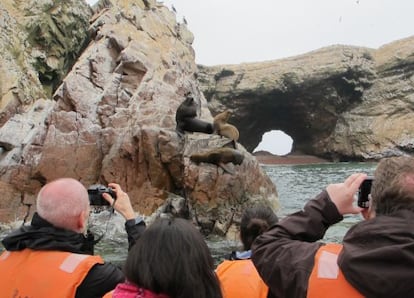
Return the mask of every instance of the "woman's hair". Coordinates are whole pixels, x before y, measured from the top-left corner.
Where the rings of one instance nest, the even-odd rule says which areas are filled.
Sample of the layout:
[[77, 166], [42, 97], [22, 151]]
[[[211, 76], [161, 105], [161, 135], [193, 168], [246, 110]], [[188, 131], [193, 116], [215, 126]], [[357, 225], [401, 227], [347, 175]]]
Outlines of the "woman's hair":
[[267, 230], [273, 225], [278, 222], [278, 218], [271, 208], [264, 206], [260, 205], [246, 209], [242, 217], [240, 227], [240, 234], [241, 240], [243, 244], [244, 250], [250, 250], [252, 244], [256, 237], [260, 235]]
[[374, 173], [374, 180], [372, 185], [371, 196], [372, 198], [371, 203], [377, 214], [387, 215], [397, 210], [405, 209], [414, 211], [414, 157], [402, 156], [382, 159], [379, 163]]
[[127, 280], [141, 287], [157, 293], [165, 294], [172, 298], [222, 298], [220, 285], [214, 271], [214, 262], [207, 245], [202, 235], [191, 222], [181, 218], [159, 218], [150, 225], [129, 252], [124, 268], [125, 273]]

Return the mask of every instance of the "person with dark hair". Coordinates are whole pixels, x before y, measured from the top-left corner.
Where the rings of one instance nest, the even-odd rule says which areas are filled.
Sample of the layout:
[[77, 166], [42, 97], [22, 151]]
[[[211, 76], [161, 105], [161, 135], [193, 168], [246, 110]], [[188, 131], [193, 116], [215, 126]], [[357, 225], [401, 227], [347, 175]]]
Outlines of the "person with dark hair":
[[[359, 204], [363, 207], [354, 206], [355, 196], [361, 185], [366, 185], [367, 175], [363, 173], [351, 174], [343, 183], [331, 184], [314, 199], [306, 203], [303, 210], [288, 216], [256, 239], [252, 246], [252, 259], [259, 273], [269, 287], [270, 297], [314, 297], [321, 298], [328, 297], [343, 298], [366, 297], [414, 297], [414, 213], [414, 158], [408, 156], [387, 158], [380, 160], [374, 173], [368, 205]], [[319, 241], [330, 226], [342, 220], [344, 215], [361, 213], [365, 220], [357, 223], [348, 230], [343, 239], [342, 244], [326, 244]]]
[[232, 252], [228, 259], [224, 261], [217, 266], [216, 272], [221, 283], [224, 298], [263, 298], [268, 296], [268, 288], [260, 277], [251, 260], [251, 245], [256, 238], [272, 226], [278, 222], [278, 218], [270, 207], [260, 206], [256, 206], [247, 209], [243, 213], [240, 225], [240, 236], [244, 251], [241, 252], [237, 251]]
[[[102, 297], [106, 293], [114, 289], [116, 285], [125, 279], [122, 270], [113, 264], [106, 262], [99, 256], [93, 256], [95, 242], [94, 236], [87, 228], [90, 206], [89, 196], [87, 190], [78, 180], [70, 178], [62, 178], [50, 182], [43, 186], [38, 194], [36, 202], [36, 209], [30, 225], [25, 225], [4, 238], [2, 242], [6, 250], [0, 257], [0, 281], [1, 297], [83, 297], [87, 298]], [[129, 197], [117, 183], [108, 184], [116, 194], [116, 201], [108, 192], [101, 195], [120, 214], [126, 219], [125, 226], [128, 236], [129, 245], [132, 246], [145, 229], [145, 224], [140, 217], [136, 218]]]
[[222, 296], [219, 282], [214, 271], [214, 262], [207, 245], [202, 235], [190, 221], [181, 218], [167, 217], [160, 217], [149, 226], [129, 252], [124, 267], [126, 282], [117, 285], [111, 297], [118, 298], [136, 297], [143, 298], [221, 298]]

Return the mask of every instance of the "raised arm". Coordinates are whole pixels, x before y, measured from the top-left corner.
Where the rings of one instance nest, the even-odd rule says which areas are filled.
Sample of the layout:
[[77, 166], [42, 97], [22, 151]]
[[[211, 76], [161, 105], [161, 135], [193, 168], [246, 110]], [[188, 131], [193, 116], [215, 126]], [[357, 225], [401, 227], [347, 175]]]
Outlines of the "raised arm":
[[317, 241], [322, 239], [327, 229], [332, 225], [342, 220], [343, 214], [360, 212], [360, 208], [353, 207], [354, 195], [366, 174], [353, 174], [342, 183], [329, 185], [326, 189], [314, 199], [307, 202], [303, 210], [290, 215], [283, 219], [269, 230], [257, 238], [252, 247], [253, 252], [252, 259], [260, 275], [269, 287], [271, 292], [277, 297], [306, 297], [308, 280], [313, 266], [315, 253], [323, 243]]

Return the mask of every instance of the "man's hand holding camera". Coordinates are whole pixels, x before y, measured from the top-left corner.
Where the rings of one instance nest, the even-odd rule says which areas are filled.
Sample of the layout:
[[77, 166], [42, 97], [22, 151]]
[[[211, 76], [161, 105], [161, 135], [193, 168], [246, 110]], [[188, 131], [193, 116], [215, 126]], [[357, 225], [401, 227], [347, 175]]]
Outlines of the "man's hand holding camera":
[[342, 183], [332, 184], [328, 185], [326, 189], [332, 202], [334, 203], [338, 210], [341, 215], [350, 214], [356, 214], [362, 212], [364, 209], [354, 205], [355, 196], [361, 184], [365, 179], [367, 175], [363, 173], [357, 173], [351, 175]]
[[121, 188], [119, 184], [113, 183], [109, 183], [108, 186], [113, 190], [116, 195], [115, 199], [111, 194], [106, 192], [102, 194], [102, 197], [119, 213], [127, 220], [135, 218], [135, 214], [131, 204], [130, 199], [127, 193], [124, 192]]

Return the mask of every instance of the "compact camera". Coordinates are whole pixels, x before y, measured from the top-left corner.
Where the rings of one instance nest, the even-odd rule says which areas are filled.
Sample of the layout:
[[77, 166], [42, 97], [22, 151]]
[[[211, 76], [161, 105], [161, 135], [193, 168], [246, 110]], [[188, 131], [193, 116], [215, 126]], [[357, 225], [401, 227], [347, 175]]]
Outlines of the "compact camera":
[[113, 199], [116, 199], [116, 192], [112, 189], [103, 185], [99, 184], [95, 184], [90, 186], [89, 185], [88, 192], [90, 203], [90, 205], [99, 206], [109, 205], [109, 202], [105, 200], [102, 196], [103, 193], [107, 193], [111, 195]]
[[362, 208], [368, 208], [369, 206], [369, 194], [371, 193], [371, 189], [372, 183], [374, 179], [373, 177], [368, 176], [361, 184], [358, 191], [358, 198], [357, 205]]

